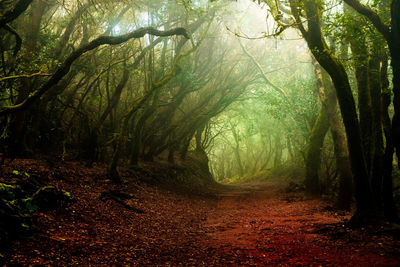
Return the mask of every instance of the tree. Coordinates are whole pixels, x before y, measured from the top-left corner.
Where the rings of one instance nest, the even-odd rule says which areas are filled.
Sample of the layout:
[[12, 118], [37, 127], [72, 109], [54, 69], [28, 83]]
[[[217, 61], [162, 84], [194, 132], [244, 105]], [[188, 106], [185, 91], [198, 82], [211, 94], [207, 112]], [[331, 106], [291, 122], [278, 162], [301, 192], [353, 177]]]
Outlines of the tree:
[[[321, 8], [316, 1], [310, 0], [301, 3], [294, 0], [290, 0], [290, 8], [298, 27], [306, 41], [315, 58], [319, 63], [329, 74], [335, 87], [343, 120], [345, 126], [355, 186], [355, 193], [357, 208], [355, 215], [353, 216], [354, 220], [359, 221], [369, 220], [377, 216], [377, 211], [375, 203], [371, 198], [372, 193], [362, 144], [361, 131], [356, 110], [355, 102], [352, 93], [348, 77], [342, 62], [333, 54], [325, 40], [321, 27]], [[304, 13], [307, 20], [307, 29], [304, 25], [301, 16]]]
[[[400, 1], [396, 0], [392, 0], [390, 6], [390, 15], [391, 19], [390, 26], [384, 23], [383, 19], [373, 10], [369, 6], [362, 4], [357, 0], [345, 0], [344, 2], [353, 8], [359, 13], [367, 18], [383, 36], [388, 45], [391, 57], [391, 63], [393, 71], [393, 89], [394, 97], [393, 101], [395, 112], [392, 123], [392, 130], [393, 140], [400, 140]], [[400, 152], [400, 141], [394, 141], [394, 147], [396, 148], [396, 152], [399, 158]], [[388, 3], [388, 1], [384, 1], [384, 3]]]

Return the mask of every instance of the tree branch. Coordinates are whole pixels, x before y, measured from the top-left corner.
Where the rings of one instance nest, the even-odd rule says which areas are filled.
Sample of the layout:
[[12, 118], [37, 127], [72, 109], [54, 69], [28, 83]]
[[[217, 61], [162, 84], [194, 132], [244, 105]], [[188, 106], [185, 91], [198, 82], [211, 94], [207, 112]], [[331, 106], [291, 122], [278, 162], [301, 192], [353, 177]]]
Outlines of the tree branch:
[[2, 16], [0, 18], [0, 28], [4, 27], [6, 24], [16, 19], [17, 18], [26, 10], [33, 0], [21, 0], [17, 2], [17, 3], [12, 10], [11, 10], [7, 12]]
[[301, 17], [298, 9], [293, 0], [290, 0], [289, 2], [292, 14], [294, 17], [297, 24], [297, 26], [304, 38], [307, 40], [308, 37], [309, 39], [309, 33], [305, 28], [301, 19]]
[[247, 51], [247, 50], [239, 39], [239, 42], [242, 49], [245, 54], [250, 58], [253, 63], [257, 68], [262, 76], [265, 82], [269, 85], [279, 93], [286, 99], [288, 99], [288, 96], [285, 90], [284, 89], [277, 86], [273, 83], [270, 81], [262, 67], [257, 60], [253, 57], [255, 56], [251, 55], [249, 51]]
[[22, 44], [22, 40], [19, 34], [10, 26], [6, 24], [2, 26], [4, 27], [3, 28], [15, 36], [16, 42], [16, 44], [13, 51], [13, 57], [16, 57], [21, 48]]
[[390, 30], [389, 26], [384, 23], [376, 12], [369, 7], [361, 3], [357, 0], [344, 0], [344, 2], [350, 6], [359, 13], [367, 18], [376, 28], [384, 37], [386, 41], [391, 42], [391, 37]]
[[37, 73], [21, 75], [17, 75], [11, 76], [0, 78], [0, 82], [7, 80], [17, 79], [24, 78], [31, 78], [37, 76], [53, 76], [50, 74], [40, 72]]
[[22, 110], [26, 108], [32, 104], [37, 100], [45, 93], [59, 82], [69, 71], [74, 61], [78, 59], [81, 55], [98, 47], [105, 44], [114, 45], [120, 44], [125, 42], [133, 38], [140, 38], [147, 34], [164, 37], [167, 36], [178, 35], [182, 35], [189, 39], [188, 33], [185, 28], [177, 28], [166, 31], [160, 31], [152, 27], [144, 27], [123, 35], [117, 36], [101, 36], [74, 51], [63, 63], [52, 76], [48, 81], [37, 90], [33, 92], [22, 102], [16, 105], [3, 107], [0, 110], [0, 116], [2, 116], [16, 112]]

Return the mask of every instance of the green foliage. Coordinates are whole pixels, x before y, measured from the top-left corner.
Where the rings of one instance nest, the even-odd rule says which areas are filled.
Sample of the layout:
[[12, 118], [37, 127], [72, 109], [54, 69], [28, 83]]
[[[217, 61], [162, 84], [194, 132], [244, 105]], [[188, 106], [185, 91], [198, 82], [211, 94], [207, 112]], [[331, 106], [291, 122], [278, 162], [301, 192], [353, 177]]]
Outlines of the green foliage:
[[241, 176], [227, 177], [227, 178], [220, 181], [221, 182], [225, 184], [232, 184], [244, 182], [258, 181], [256, 182], [262, 181], [266, 181], [272, 178], [272, 174], [271, 170], [262, 170], [252, 174], [247, 174], [243, 176]]
[[25, 199], [26, 195], [19, 187], [0, 183], [0, 245], [4, 245], [10, 240], [16, 237], [24, 236], [30, 234], [34, 228], [31, 217], [32, 213], [36, 211], [36, 207], [31, 203], [31, 199], [27, 198]]
[[[271, 52], [265, 67], [267, 73], [275, 70], [268, 65], [281, 66], [288, 65], [284, 70], [268, 75], [274, 85], [281, 87], [287, 94], [286, 98], [271, 86], [262, 82], [254, 84], [243, 97], [242, 101], [235, 102], [229, 109], [215, 121], [223, 125], [215, 124], [215, 127], [225, 129], [215, 139], [210, 152], [210, 160], [214, 175], [219, 179], [238, 180], [242, 179], [240, 165], [243, 165], [244, 177], [251, 177], [258, 172], [276, 168], [285, 162], [294, 162], [298, 165], [303, 163], [302, 156], [308, 141], [308, 137], [319, 111], [320, 106], [316, 91], [316, 82], [310, 65], [296, 66], [296, 55], [290, 53], [277, 55], [276, 52]], [[256, 60], [263, 63], [266, 57], [258, 56]], [[307, 51], [303, 57], [308, 58]], [[287, 50], [284, 46], [280, 49]]]
[[4, 245], [12, 239], [16, 238], [29, 236], [35, 229], [32, 219], [32, 216], [35, 212], [57, 208], [64, 207], [73, 201], [70, 193], [65, 191], [60, 191], [53, 187], [49, 186], [41, 188], [34, 194], [31, 196], [25, 192], [18, 186], [0, 183], [0, 245]]
[[32, 199], [30, 198], [24, 198], [26, 199], [22, 199], [22, 203], [24, 203], [24, 209], [28, 212], [26, 213], [31, 214], [37, 211], [38, 209], [38, 207], [36, 205], [32, 204]]

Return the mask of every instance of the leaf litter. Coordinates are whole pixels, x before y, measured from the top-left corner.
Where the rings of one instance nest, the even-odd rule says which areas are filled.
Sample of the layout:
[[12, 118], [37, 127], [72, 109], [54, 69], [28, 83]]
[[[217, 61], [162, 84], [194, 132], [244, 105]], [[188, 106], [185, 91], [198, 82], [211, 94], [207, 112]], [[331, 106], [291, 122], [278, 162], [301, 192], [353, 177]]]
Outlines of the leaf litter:
[[[24, 172], [70, 193], [76, 202], [67, 209], [35, 214], [35, 221], [39, 231], [28, 239], [15, 241], [4, 253], [6, 266], [21, 265], [76, 266], [129, 266], [133, 265], [148, 266], [220, 266], [224, 265], [261, 266], [400, 266], [400, 238], [375, 229], [350, 229], [345, 225], [351, 213], [339, 213], [327, 208], [331, 204], [321, 200], [305, 199], [298, 193], [285, 193], [279, 183], [273, 180], [265, 182], [214, 187], [211, 194], [190, 194], [179, 192], [167, 187], [158, 187], [140, 179], [141, 172], [132, 174], [132, 170], [125, 170], [127, 184], [115, 185], [104, 175], [106, 168], [100, 164], [90, 169], [76, 162], [66, 162], [56, 167], [46, 167], [38, 160], [15, 160], [2, 170], [4, 177], [12, 176], [13, 171]], [[129, 209], [110, 198], [100, 198], [103, 192], [120, 192], [132, 197], [120, 201], [143, 212], [139, 213]]]

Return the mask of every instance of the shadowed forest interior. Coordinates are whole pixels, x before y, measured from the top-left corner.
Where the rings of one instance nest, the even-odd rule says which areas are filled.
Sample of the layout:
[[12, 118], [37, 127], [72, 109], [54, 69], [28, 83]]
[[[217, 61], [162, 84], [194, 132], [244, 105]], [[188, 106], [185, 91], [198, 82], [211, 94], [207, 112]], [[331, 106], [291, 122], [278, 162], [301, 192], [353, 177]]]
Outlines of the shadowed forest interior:
[[216, 266], [226, 265], [275, 266], [279, 265], [392, 266], [400, 265], [400, 229], [398, 213], [400, 202], [400, 0], [236, 0], [135, 0], [104, 1], [94, 0], [0, 0], [0, 262], [9, 265], [197, 265]]

